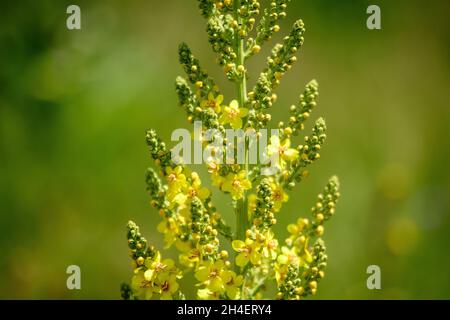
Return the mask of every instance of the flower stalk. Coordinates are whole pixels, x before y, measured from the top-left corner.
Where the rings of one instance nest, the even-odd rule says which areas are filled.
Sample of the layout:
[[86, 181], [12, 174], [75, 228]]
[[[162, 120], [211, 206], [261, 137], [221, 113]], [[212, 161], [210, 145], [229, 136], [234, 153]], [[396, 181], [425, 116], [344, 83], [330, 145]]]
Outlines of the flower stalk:
[[[211, 153], [205, 162], [213, 185], [230, 197], [235, 215], [235, 228], [222, 218], [220, 209], [213, 204], [213, 193], [205, 187], [199, 174], [174, 155], [153, 129], [147, 132], [146, 141], [156, 168], [149, 168], [146, 175], [147, 188], [152, 206], [162, 218], [156, 229], [164, 235], [165, 249], [176, 248], [178, 259], [163, 258], [162, 252], [147, 242], [134, 222], [129, 221], [127, 235], [133, 272], [131, 285], [123, 284], [121, 290], [123, 299], [184, 299], [192, 290], [181, 290], [178, 280], [190, 274], [197, 280], [195, 296], [200, 299], [263, 299], [269, 287], [277, 287], [277, 299], [301, 299], [316, 294], [319, 282], [324, 277], [327, 257], [323, 240], [324, 224], [334, 215], [340, 194], [338, 177], [331, 178], [311, 210], [312, 217], [299, 217], [297, 222], [287, 225], [288, 237], [282, 242], [272, 229], [295, 186], [309, 175], [308, 167], [318, 160], [326, 138], [326, 124], [323, 118], [316, 119], [311, 134], [304, 136], [296, 146], [293, 138], [302, 134], [306, 122], [315, 108], [318, 95], [318, 84], [314, 79], [307, 84], [296, 105], [290, 106], [290, 119], [277, 125], [279, 134], [271, 136], [269, 145], [264, 147], [263, 153], [270, 159], [279, 159], [274, 163], [260, 161], [256, 163], [250, 161], [251, 138], [247, 133], [267, 128], [271, 119], [270, 109], [277, 101], [276, 90], [286, 72], [292, 69], [304, 41], [305, 26], [302, 20], [297, 21], [282, 42], [274, 46], [251, 92], [247, 87], [248, 72], [245, 66], [246, 60], [259, 53], [262, 45], [269, 41], [275, 33], [280, 31], [279, 21], [285, 17], [289, 0], [271, 0], [263, 6], [259, 0], [198, 0], [200, 12], [207, 22], [206, 30], [212, 49], [218, 56], [218, 64], [223, 67], [226, 78], [235, 83], [235, 97], [225, 98], [216, 83], [202, 67], [187, 44], [183, 43], [179, 46], [179, 61], [187, 76], [176, 78], [175, 87], [180, 106], [186, 113], [188, 122], [201, 125], [201, 129], [212, 130], [210, 136], [194, 136], [194, 141]], [[229, 153], [230, 143], [232, 152], [237, 149], [232, 142], [222, 138], [223, 133], [231, 129], [245, 133], [243, 137], [243, 162], [238, 161], [239, 154]], [[229, 241], [233, 249], [232, 255], [222, 247], [222, 241]], [[275, 170], [268, 175], [264, 173], [272, 164]]]
[[[237, 58], [236, 62], [239, 75], [236, 82], [238, 101], [239, 106], [245, 106], [247, 102], [247, 84], [245, 64], [245, 54], [244, 39], [238, 34], [235, 36], [236, 40], [236, 49]], [[237, 237], [239, 239], [245, 239], [245, 235], [248, 225], [247, 203], [245, 191], [244, 196], [238, 200], [235, 206]], [[240, 8], [240, 1], [234, 1], [234, 15], [238, 26], [241, 26], [243, 22], [240, 14], [238, 13]], [[244, 165], [247, 179], [248, 179], [248, 148], [246, 147], [244, 157], [245, 161]], [[245, 141], [246, 146], [249, 141]]]

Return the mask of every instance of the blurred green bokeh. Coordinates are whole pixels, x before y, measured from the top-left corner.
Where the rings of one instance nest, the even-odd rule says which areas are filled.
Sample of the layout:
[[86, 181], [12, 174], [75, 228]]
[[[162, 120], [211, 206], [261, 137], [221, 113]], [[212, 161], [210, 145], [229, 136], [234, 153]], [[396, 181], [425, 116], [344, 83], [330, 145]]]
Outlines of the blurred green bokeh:
[[[173, 128], [188, 127], [184, 114], [177, 104], [173, 79], [183, 72], [177, 61], [177, 45], [184, 40], [227, 93], [226, 102], [233, 98], [233, 86], [226, 82], [207, 41], [205, 21], [200, 17], [195, 0], [136, 1], [77, 1], [82, 13], [82, 30], [69, 31], [66, 27], [66, 8], [72, 1], [30, 1], [2, 3], [0, 28], [0, 298], [90, 298], [119, 299], [119, 284], [130, 279], [131, 271], [125, 234], [125, 224], [130, 218], [136, 221], [149, 241], [161, 247], [163, 237], [155, 231], [159, 216], [149, 205], [144, 183], [144, 171], [151, 163], [144, 140], [146, 128], [155, 128], [168, 142]], [[249, 65], [253, 83], [271, 47], [297, 18], [302, 18], [307, 26], [306, 40], [298, 63], [283, 81], [278, 91], [279, 100], [273, 110], [274, 121], [286, 119], [288, 107], [296, 101], [305, 84], [314, 77], [320, 82], [320, 100], [314, 116], [324, 115], [328, 123], [329, 137], [319, 162], [311, 167], [311, 176], [297, 187], [279, 217], [276, 231], [283, 239], [286, 224], [306, 215], [330, 175], [339, 174], [343, 194], [336, 215], [328, 225], [325, 237], [329, 258], [327, 276], [320, 284], [318, 298], [360, 299], [401, 298], [413, 299], [450, 298], [450, 217], [450, 171], [447, 166], [450, 156], [450, 1], [304, 1], [294, 0], [280, 33]], [[66, 288], [66, 266], [78, 264], [82, 271], [82, 289], [71, 291]], [[382, 274], [382, 289], [370, 291], [366, 286], [366, 267], [373, 264], [380, 265]], [[382, 30], [367, 30], [366, 9], [370, 3], [381, 6]], [[218, 206], [223, 208], [226, 216], [232, 218], [227, 197], [217, 197]]]

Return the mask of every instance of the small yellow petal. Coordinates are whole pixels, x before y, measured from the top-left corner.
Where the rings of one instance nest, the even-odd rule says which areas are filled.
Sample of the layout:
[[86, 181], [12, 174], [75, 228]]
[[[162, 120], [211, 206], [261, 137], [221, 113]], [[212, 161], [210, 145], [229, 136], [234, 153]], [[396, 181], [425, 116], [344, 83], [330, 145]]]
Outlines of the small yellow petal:
[[299, 229], [297, 225], [293, 224], [289, 224], [287, 227], [287, 231], [292, 234], [297, 234], [299, 231]]
[[247, 116], [247, 115], [249, 111], [247, 108], [240, 108], [239, 111], [239, 115], [241, 118]]
[[234, 119], [231, 123], [231, 127], [234, 129], [238, 129], [242, 128], [242, 119], [238, 117]]
[[202, 266], [196, 271], [195, 276], [199, 281], [203, 282], [207, 280], [209, 276], [209, 269], [203, 266]]
[[239, 252], [240, 250], [246, 246], [246, 245], [243, 241], [239, 240], [233, 240], [232, 242], [232, 246], [234, 250]]
[[147, 270], [146, 270], [144, 274], [145, 280], [150, 281], [152, 280], [154, 274], [154, 270], [150, 269], [149, 269]]
[[236, 265], [242, 267], [244, 267], [249, 261], [248, 257], [244, 256], [246, 255], [242, 253], [240, 254], [236, 257]]
[[288, 257], [284, 255], [279, 255], [277, 259], [278, 263], [283, 264], [287, 264], [288, 260]]
[[239, 107], [238, 102], [237, 100], [233, 100], [231, 101], [229, 106], [234, 109], [238, 109]]
[[220, 277], [216, 277], [212, 279], [211, 279], [209, 284], [208, 287], [211, 291], [216, 292], [221, 290], [223, 285], [222, 279]]

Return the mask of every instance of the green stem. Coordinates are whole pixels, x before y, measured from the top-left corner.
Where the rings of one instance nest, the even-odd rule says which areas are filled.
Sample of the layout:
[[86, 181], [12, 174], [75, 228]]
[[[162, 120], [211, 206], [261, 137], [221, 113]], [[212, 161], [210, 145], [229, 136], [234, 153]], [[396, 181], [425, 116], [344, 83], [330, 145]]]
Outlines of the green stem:
[[[243, 198], [237, 201], [235, 209], [236, 217], [236, 233], [237, 239], [244, 240], [246, 231], [248, 227], [247, 204], [247, 198], [245, 192], [244, 193]], [[244, 107], [246, 103], [247, 99], [247, 86], [245, 73], [237, 78], [237, 93], [238, 103], [240, 107]], [[244, 39], [238, 34], [235, 35], [236, 41], [237, 66], [244, 65], [245, 56]], [[234, 1], [234, 6], [235, 16], [239, 25], [243, 24], [242, 23], [242, 19], [238, 12], [240, 5], [240, 1]], [[248, 155], [247, 144], [245, 147], [245, 170], [248, 179]]]

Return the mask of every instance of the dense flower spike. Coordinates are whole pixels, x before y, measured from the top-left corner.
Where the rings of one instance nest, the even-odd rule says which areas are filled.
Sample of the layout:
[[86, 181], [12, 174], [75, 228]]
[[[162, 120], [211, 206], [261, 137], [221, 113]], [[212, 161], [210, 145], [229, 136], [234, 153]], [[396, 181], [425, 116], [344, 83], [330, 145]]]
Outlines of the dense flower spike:
[[152, 157], [158, 165], [160, 165], [163, 169], [168, 166], [172, 166], [173, 164], [171, 157], [171, 152], [167, 150], [166, 145], [163, 141], [159, 138], [154, 130], [148, 130], [146, 137], [147, 144], [149, 147], [150, 152]]
[[280, 283], [278, 287], [279, 291], [277, 295], [277, 299], [290, 299], [299, 300], [311, 295], [316, 295], [318, 283], [325, 275], [324, 270], [326, 266], [327, 256], [325, 253], [325, 246], [322, 240], [318, 239], [314, 245], [312, 251], [310, 263], [302, 265], [295, 262], [289, 264], [287, 270], [286, 275]]
[[223, 14], [217, 13], [212, 15], [208, 21], [207, 30], [209, 37], [209, 41], [214, 52], [219, 53], [219, 64], [226, 67], [225, 70], [229, 79], [233, 79], [237, 74], [236, 65], [232, 62], [237, 58], [237, 54], [233, 48], [233, 42], [236, 36], [237, 30], [237, 21], [229, 14]]
[[213, 90], [217, 91], [217, 88], [214, 82], [208, 75], [206, 71], [201, 68], [199, 61], [195, 58], [190, 49], [186, 43], [182, 43], [179, 47], [179, 60], [185, 71], [191, 84], [195, 85], [197, 88], [197, 95], [201, 97], [207, 97], [209, 93], [213, 91]]
[[289, 126], [287, 131], [286, 129], [283, 131], [289, 135], [292, 134], [296, 135], [304, 129], [304, 123], [310, 116], [312, 110], [316, 105], [316, 100], [318, 96], [318, 84], [316, 80], [311, 80], [306, 86], [304, 93], [300, 95], [300, 100], [298, 106], [292, 105], [290, 109], [291, 115], [289, 122]]
[[268, 229], [277, 222], [273, 213], [274, 208], [273, 193], [269, 179], [263, 179], [257, 189], [257, 197], [255, 207], [252, 216], [253, 221], [253, 225], [259, 230], [264, 231]]
[[176, 90], [178, 97], [179, 103], [182, 108], [185, 109], [187, 115], [189, 119], [194, 120], [200, 120], [201, 118], [200, 116], [201, 112], [196, 110], [196, 108], [198, 105], [198, 101], [188, 84], [186, 80], [182, 77], [177, 77], [176, 82]]
[[215, 1], [213, 0], [199, 0], [199, 7], [203, 16], [206, 18], [208, 18], [212, 15], [214, 7]]
[[268, 8], [265, 9], [263, 14], [257, 27], [257, 31], [258, 33], [255, 42], [256, 45], [261, 46], [268, 40], [272, 37], [272, 35], [280, 30], [278, 23], [280, 20], [286, 17], [286, 11], [287, 5], [291, 0], [272, 0]]
[[249, 93], [252, 108], [256, 110], [255, 119], [256, 123], [251, 124], [257, 128], [258, 128], [266, 124], [266, 115], [264, 114], [262, 109], [267, 109], [276, 101], [277, 97], [273, 91], [280, 83], [281, 78], [287, 71], [291, 69], [292, 65], [297, 61], [296, 54], [299, 49], [302, 45], [304, 41], [303, 35], [305, 31], [304, 25], [302, 20], [298, 20], [294, 25], [290, 34], [283, 39], [283, 44], [277, 44], [272, 50], [271, 56], [268, 59], [266, 68], [260, 75], [258, 80], [252, 92]]
[[[199, 9], [206, 20], [206, 29], [213, 51], [218, 54], [218, 63], [224, 70], [227, 78], [236, 85], [236, 96], [225, 97], [185, 43], [179, 45], [179, 60], [186, 74], [176, 79], [175, 86], [179, 104], [186, 114], [188, 121], [196, 126], [191, 139], [207, 153], [204, 159], [213, 185], [229, 197], [236, 221], [234, 229], [224, 220], [212, 201], [212, 191], [203, 184], [199, 174], [188, 167], [184, 155], [172, 158], [171, 151], [153, 129], [147, 132], [146, 141], [157, 169], [149, 168], [146, 173], [146, 182], [151, 206], [157, 210], [161, 218], [156, 230], [164, 235], [164, 249], [177, 249], [177, 261], [163, 258], [161, 252], [147, 243], [134, 222], [130, 221], [127, 226], [127, 237], [133, 272], [131, 284], [121, 284], [122, 299], [186, 299], [185, 294], [180, 289], [179, 278], [190, 274], [197, 281], [195, 290], [186, 290], [187, 297], [203, 299], [263, 299], [271, 284], [277, 287], [276, 299], [301, 299], [316, 294], [319, 281], [324, 277], [327, 258], [323, 241], [324, 223], [334, 215], [339, 195], [339, 183], [337, 177], [332, 177], [311, 209], [312, 218], [301, 217], [287, 226], [288, 237], [280, 243], [273, 229], [293, 187], [308, 175], [307, 167], [318, 159], [326, 137], [326, 123], [321, 117], [316, 121], [310, 135], [303, 137], [303, 143], [298, 146], [294, 140], [304, 129], [304, 124], [316, 106], [318, 94], [318, 84], [314, 79], [307, 84], [296, 105], [291, 106], [289, 120], [278, 124], [278, 133], [269, 137], [268, 145], [258, 145], [258, 150], [269, 162], [259, 163], [249, 159], [249, 151], [263, 135], [258, 129], [266, 127], [271, 118], [268, 109], [278, 100], [275, 91], [283, 76], [297, 60], [296, 55], [303, 44], [304, 24], [299, 19], [281, 43], [275, 45], [252, 91], [247, 91], [248, 72], [244, 63], [261, 50], [261, 46], [280, 30], [279, 22], [286, 16], [286, 9], [290, 0], [272, 0], [262, 4], [257, 0], [198, 0]], [[223, 250], [223, 241], [229, 241], [233, 252]], [[224, 136], [230, 129], [239, 130], [235, 137]], [[264, 175], [270, 164], [273, 170], [269, 175]], [[235, 139], [244, 146], [238, 148]], [[244, 149], [240, 156], [235, 151]], [[255, 141], [248, 135], [254, 133]]]
[[312, 224], [312, 231], [316, 233], [319, 237], [323, 235], [324, 231], [323, 223], [328, 220], [334, 215], [335, 211], [336, 204], [340, 196], [339, 189], [339, 183], [338, 178], [335, 176], [330, 179], [323, 192], [318, 195], [318, 200], [315, 206], [311, 210], [313, 214], [314, 218], [314, 222]]
[[325, 141], [326, 137], [326, 126], [324, 118], [319, 118], [314, 125], [312, 135], [304, 137], [304, 144], [298, 146], [299, 156], [297, 160], [292, 164], [292, 169], [285, 177], [284, 185], [288, 188], [292, 189], [295, 185], [295, 182], [300, 182], [304, 177], [308, 176], [308, 172], [305, 168], [320, 158], [320, 151]]
[[148, 248], [146, 239], [140, 234], [139, 228], [133, 221], [129, 221], [127, 225], [127, 233], [128, 245], [130, 249], [131, 253], [131, 257], [135, 263], [135, 267], [136, 266], [142, 265], [147, 257], [154, 257], [155, 252], [153, 247]]
[[191, 205], [191, 217], [192, 221], [191, 224], [192, 236], [197, 242], [201, 248], [201, 254], [206, 257], [210, 256], [215, 257], [218, 253], [218, 249], [219, 241], [217, 237], [218, 231], [212, 227], [212, 224], [209, 216], [198, 198], [193, 198]]

